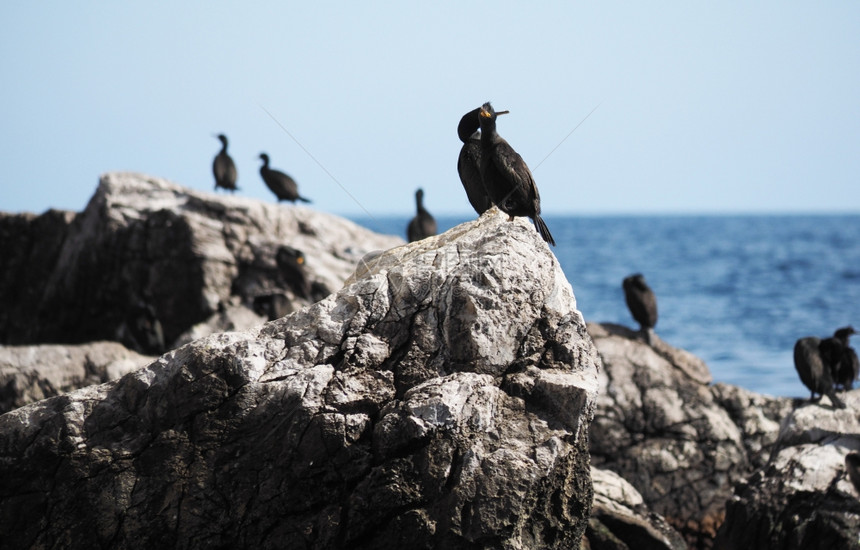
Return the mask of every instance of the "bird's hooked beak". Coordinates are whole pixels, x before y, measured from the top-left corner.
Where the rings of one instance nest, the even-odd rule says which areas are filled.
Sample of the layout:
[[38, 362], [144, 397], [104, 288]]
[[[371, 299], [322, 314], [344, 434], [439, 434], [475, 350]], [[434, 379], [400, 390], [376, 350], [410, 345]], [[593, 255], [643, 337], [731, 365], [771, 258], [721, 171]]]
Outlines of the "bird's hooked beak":
[[496, 112], [496, 114], [497, 116], [505, 114], [509, 114], [511, 112], [508, 110], [503, 110], [505, 111], [500, 111]]

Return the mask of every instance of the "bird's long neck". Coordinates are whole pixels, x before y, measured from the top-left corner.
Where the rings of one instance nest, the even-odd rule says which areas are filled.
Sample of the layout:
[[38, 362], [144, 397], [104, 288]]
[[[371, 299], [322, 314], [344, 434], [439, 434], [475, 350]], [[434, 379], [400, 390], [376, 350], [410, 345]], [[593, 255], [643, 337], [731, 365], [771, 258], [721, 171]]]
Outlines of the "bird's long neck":
[[420, 212], [424, 210], [423, 205], [423, 197], [420, 195], [416, 195], [416, 208], [418, 212]]
[[221, 153], [223, 154], [227, 154], [227, 147], [228, 145], [226, 140], [225, 140], [223, 141], [222, 142], [222, 146]]
[[497, 135], [496, 127], [496, 123], [494, 119], [483, 119], [480, 126], [481, 130], [481, 142], [486, 144], [490, 144], [496, 139]]

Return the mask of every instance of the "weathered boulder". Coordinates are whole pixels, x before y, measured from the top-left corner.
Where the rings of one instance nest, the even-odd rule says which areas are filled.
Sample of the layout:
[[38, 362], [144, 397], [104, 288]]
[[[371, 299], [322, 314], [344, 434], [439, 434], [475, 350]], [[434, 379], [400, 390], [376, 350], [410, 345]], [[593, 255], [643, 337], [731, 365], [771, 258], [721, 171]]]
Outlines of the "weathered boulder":
[[588, 329], [598, 349], [604, 368], [600, 373], [600, 389], [597, 409], [591, 429], [592, 460], [595, 466], [616, 472], [638, 490], [649, 510], [664, 517], [669, 524], [682, 533], [692, 548], [709, 548], [724, 515], [724, 505], [734, 486], [764, 462], [778, 434], [779, 421], [792, 409], [792, 399], [765, 397], [728, 385], [707, 385], [710, 377], [703, 362], [687, 352], [673, 348], [655, 336], [650, 346], [634, 331], [618, 325], [589, 323]]
[[763, 467], [737, 486], [727, 505], [726, 518], [717, 536], [716, 547], [722, 549], [775, 548], [788, 550], [813, 549], [860, 549], [860, 496], [845, 473], [845, 457], [852, 451], [860, 450], [860, 423], [856, 410], [860, 409], [860, 389], [842, 394], [847, 409], [834, 409], [825, 401], [817, 403], [803, 402], [784, 419], [771, 457]]
[[115, 342], [97, 342], [89, 344], [75, 345], [0, 346], [0, 414], [24, 405], [86, 386], [115, 380], [132, 371], [152, 362], [155, 358], [141, 355]]
[[110, 173], [102, 176], [97, 190], [84, 211], [77, 215], [53, 211], [37, 217], [29, 215], [0, 215], [0, 247], [9, 267], [1, 272], [0, 297], [6, 309], [0, 312], [0, 344], [73, 343], [119, 339], [124, 327], [134, 323], [139, 310], [149, 308], [162, 325], [165, 343], [169, 345], [182, 333], [218, 313], [219, 307], [236, 296], [249, 305], [257, 294], [281, 292], [298, 308], [310, 301], [297, 295], [279, 272], [275, 257], [282, 244], [301, 250], [307, 260], [303, 267], [310, 282], [335, 291], [352, 271], [356, 262], [369, 251], [389, 248], [404, 242], [397, 237], [378, 235], [344, 219], [298, 206], [277, 205], [247, 198], [194, 191], [155, 177], [129, 173]]
[[685, 541], [679, 533], [666, 523], [664, 519], [647, 508], [641, 495], [635, 488], [613, 471], [592, 468], [592, 476], [594, 495], [592, 512], [583, 547], [589, 550], [680, 550], [688, 548]]
[[576, 548], [586, 527], [592, 499], [587, 430], [595, 405], [599, 359], [558, 262], [527, 221], [492, 213], [440, 235], [383, 253], [339, 292], [295, 313], [248, 331], [218, 334], [197, 340], [114, 382], [89, 387], [14, 410], [0, 417], [0, 537], [9, 548], [171, 547], [176, 548]]

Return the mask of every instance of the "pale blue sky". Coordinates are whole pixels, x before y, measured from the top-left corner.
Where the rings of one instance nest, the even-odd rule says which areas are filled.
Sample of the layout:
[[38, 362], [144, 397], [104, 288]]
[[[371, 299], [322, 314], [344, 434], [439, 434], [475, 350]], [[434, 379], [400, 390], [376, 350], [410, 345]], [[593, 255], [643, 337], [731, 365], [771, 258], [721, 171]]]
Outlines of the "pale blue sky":
[[[860, 2], [608, 2], [578, 3], [442, 2], [408, 6], [389, 2], [206, 2], [4, 2], [0, 8], [0, 141], [6, 171], [0, 193], [0, 211], [82, 210], [103, 172], [135, 170], [200, 190], [212, 190], [211, 162], [219, 147], [215, 132], [229, 135], [243, 195], [274, 200], [258, 176], [260, 151], [269, 153], [274, 167], [290, 173], [318, 209], [341, 214], [411, 214], [414, 188], [424, 187], [428, 206], [434, 214], [471, 213], [455, 169], [459, 146], [455, 128], [462, 114], [488, 100], [512, 113], [500, 120], [499, 130], [532, 167], [547, 213], [628, 213], [860, 211]], [[562, 144], [562, 140], [598, 104], [599, 108]]]

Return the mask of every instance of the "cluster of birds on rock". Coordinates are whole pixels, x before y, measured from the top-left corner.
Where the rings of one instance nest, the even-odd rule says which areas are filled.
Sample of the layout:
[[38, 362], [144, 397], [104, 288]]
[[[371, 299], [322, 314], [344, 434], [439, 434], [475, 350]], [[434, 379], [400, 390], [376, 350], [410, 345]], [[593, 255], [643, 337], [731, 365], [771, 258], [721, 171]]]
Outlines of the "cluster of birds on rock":
[[827, 395], [833, 405], [838, 408], [846, 408], [845, 403], [836, 396], [836, 391], [846, 391], [853, 388], [853, 383], [860, 374], [860, 365], [856, 352], [850, 345], [850, 336], [857, 333], [852, 326], [846, 326], [836, 330], [832, 337], [822, 339], [812, 336], [801, 338], [794, 345], [794, 364], [801, 380], [811, 393], [810, 400], [815, 401], [823, 395]]
[[[262, 152], [259, 156], [263, 163], [260, 169], [260, 174], [267, 187], [274, 193], [278, 201], [301, 202], [312, 202], [299, 194], [297, 184], [293, 178], [281, 171], [270, 168], [269, 163], [269, 156]], [[215, 179], [215, 189], [221, 188], [233, 192], [239, 189], [236, 184], [238, 177], [238, 173], [234, 162], [227, 152], [228, 144], [227, 138], [223, 133], [216, 136], [221, 142], [222, 148], [213, 160], [213, 172]]]
[[[794, 364], [801, 381], [811, 392], [811, 401], [818, 401], [823, 395], [827, 395], [833, 405], [838, 408], [846, 408], [845, 404], [835, 392], [852, 390], [854, 382], [860, 376], [860, 363], [856, 352], [850, 345], [850, 337], [857, 333], [851, 325], [837, 329], [831, 337], [822, 339], [812, 336], [804, 337], [797, 340], [793, 351]], [[637, 273], [624, 278], [622, 285], [626, 303], [633, 317], [640, 324], [640, 332], [648, 344], [652, 342], [653, 330], [657, 320], [657, 309], [656, 296], [641, 274]]]
[[[494, 205], [509, 215], [511, 221], [517, 216], [526, 216], [532, 219], [538, 232], [544, 241], [554, 246], [556, 242], [541, 216], [540, 197], [534, 178], [526, 163], [507, 141], [499, 135], [496, 126], [497, 117], [509, 111], [495, 111], [491, 104], [487, 102], [463, 115], [458, 125], [458, 136], [463, 143], [458, 158], [457, 169], [468, 200], [479, 216]], [[407, 236], [410, 242], [436, 234], [436, 222], [423, 205], [423, 189], [416, 192], [416, 214], [407, 227]]]

